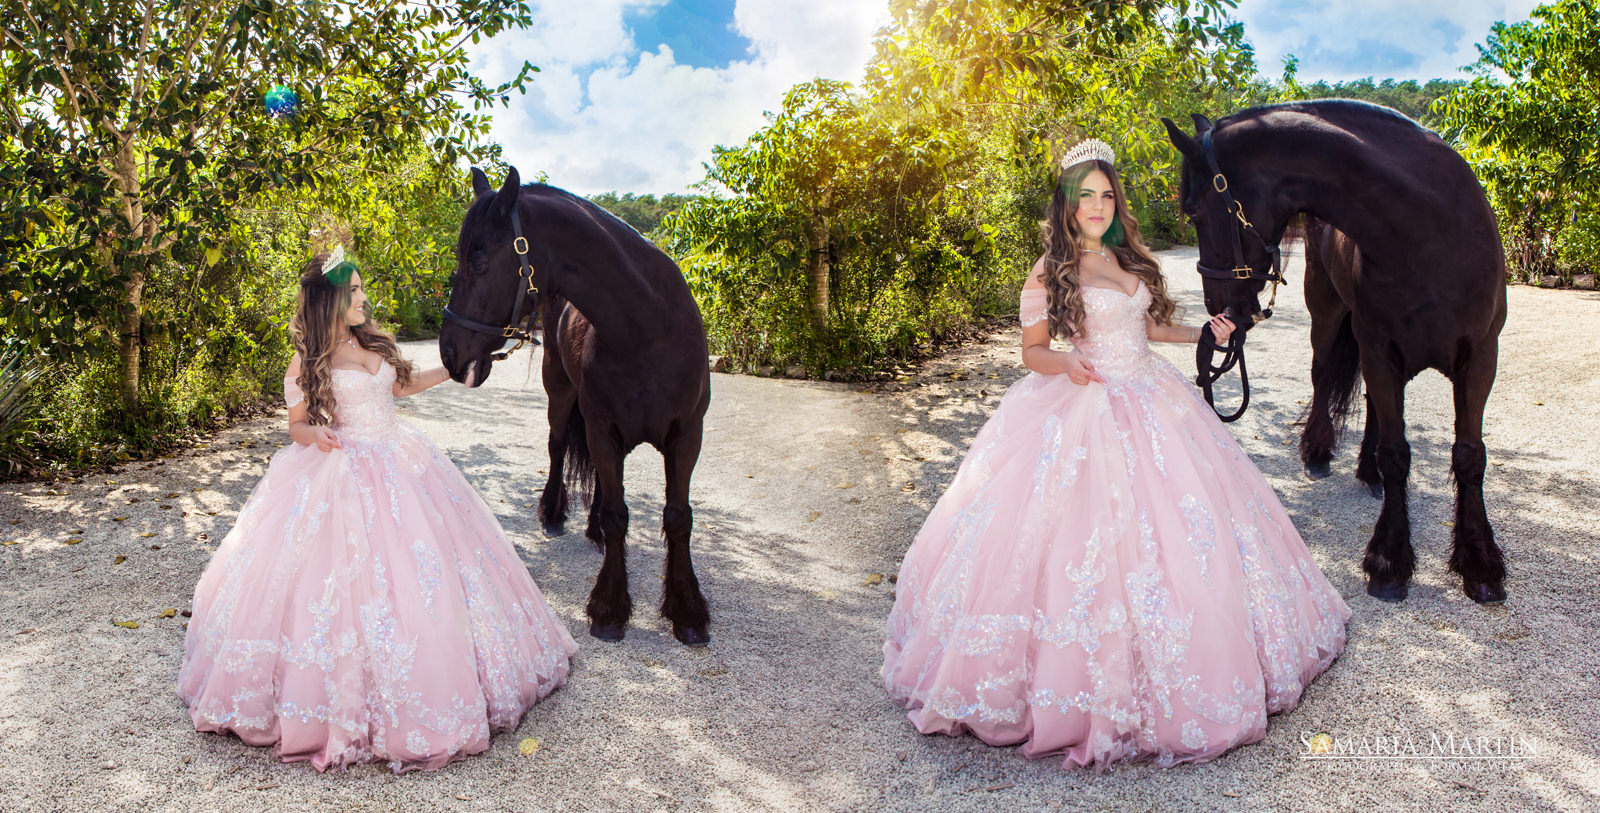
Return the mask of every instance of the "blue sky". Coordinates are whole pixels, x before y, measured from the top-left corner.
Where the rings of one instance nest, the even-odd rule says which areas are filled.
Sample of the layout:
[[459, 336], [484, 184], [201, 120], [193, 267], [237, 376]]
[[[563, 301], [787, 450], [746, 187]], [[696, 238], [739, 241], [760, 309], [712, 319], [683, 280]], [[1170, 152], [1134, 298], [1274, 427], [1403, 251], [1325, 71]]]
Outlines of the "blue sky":
[[[495, 110], [493, 135], [525, 177], [544, 170], [552, 183], [577, 192], [682, 192], [705, 177], [703, 167], [716, 144], [738, 144], [764, 123], [763, 112], [777, 108], [787, 88], [817, 76], [859, 82], [877, 29], [887, 21], [888, 0], [531, 0], [536, 24], [528, 30], [509, 32], [472, 48], [474, 70], [487, 81], [504, 81], [525, 58], [540, 67], [526, 96], [512, 98], [512, 108]], [[1459, 78], [1495, 20], [1522, 21], [1536, 4], [1530, 0], [1241, 0], [1234, 17], [1243, 22], [1262, 74], [1276, 79], [1288, 53], [1299, 57], [1299, 79], [1339, 81], [1365, 77], [1408, 79]]]
[[1256, 47], [1258, 71], [1273, 79], [1281, 75], [1285, 56], [1292, 53], [1299, 59], [1299, 79], [1341, 81], [1366, 77], [1406, 79], [1467, 78], [1459, 69], [1477, 60], [1476, 45], [1484, 42], [1494, 21], [1522, 22], [1538, 3], [1527, 0], [1332, 0], [1320, 3], [1298, 0], [1241, 0], [1233, 16], [1244, 23], [1246, 38]]

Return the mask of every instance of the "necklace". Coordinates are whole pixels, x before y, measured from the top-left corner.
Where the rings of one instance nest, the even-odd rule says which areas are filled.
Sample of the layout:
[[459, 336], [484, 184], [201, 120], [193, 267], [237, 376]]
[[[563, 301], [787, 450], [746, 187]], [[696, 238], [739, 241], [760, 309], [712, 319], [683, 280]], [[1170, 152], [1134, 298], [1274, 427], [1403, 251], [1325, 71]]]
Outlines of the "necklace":
[[1084, 246], [1083, 251], [1096, 254], [1102, 257], [1108, 263], [1113, 261], [1110, 255], [1102, 249], [1101, 250], [1091, 249]]

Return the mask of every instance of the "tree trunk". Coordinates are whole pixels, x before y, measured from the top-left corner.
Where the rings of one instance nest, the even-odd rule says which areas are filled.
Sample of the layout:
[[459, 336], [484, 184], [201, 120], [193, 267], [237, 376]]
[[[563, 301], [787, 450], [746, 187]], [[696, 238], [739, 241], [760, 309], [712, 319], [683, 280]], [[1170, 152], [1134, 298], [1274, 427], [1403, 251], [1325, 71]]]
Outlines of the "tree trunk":
[[146, 275], [144, 270], [140, 269], [131, 274], [124, 290], [122, 317], [120, 321], [120, 357], [122, 364], [121, 384], [120, 388], [124, 416], [135, 416], [140, 412], [139, 381], [140, 377], [142, 292]]
[[154, 223], [147, 220], [143, 213], [140, 178], [133, 149], [133, 139], [127, 137], [112, 158], [113, 176], [122, 193], [121, 212], [129, 236], [141, 244], [136, 253], [143, 256], [135, 258], [117, 256], [114, 248], [110, 262], [114, 272], [119, 262], [137, 266], [129, 275], [123, 291], [121, 318], [111, 320], [117, 326], [121, 343], [120, 358], [122, 365], [120, 389], [124, 418], [130, 420], [140, 413], [139, 387], [141, 342], [140, 337], [142, 290], [145, 284], [150, 252], [154, 252], [158, 235]]
[[830, 266], [828, 259], [830, 220], [823, 210], [829, 205], [832, 190], [824, 190], [819, 205], [813, 209], [810, 225], [808, 252], [809, 263], [808, 276], [810, 291], [811, 320], [815, 329], [819, 332], [827, 328]]

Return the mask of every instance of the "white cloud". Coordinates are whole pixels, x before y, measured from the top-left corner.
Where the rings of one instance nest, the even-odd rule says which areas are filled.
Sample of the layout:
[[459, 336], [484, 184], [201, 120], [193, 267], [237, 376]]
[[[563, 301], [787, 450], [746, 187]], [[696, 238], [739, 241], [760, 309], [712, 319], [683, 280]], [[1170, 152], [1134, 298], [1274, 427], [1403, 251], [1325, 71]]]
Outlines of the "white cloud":
[[801, 81], [817, 76], [857, 81], [866, 63], [873, 53], [872, 34], [888, 21], [887, 0], [746, 0], [738, 0], [735, 11], [735, 30], [752, 41], [763, 63]]
[[509, 32], [473, 48], [473, 70], [488, 82], [504, 81], [525, 59], [539, 66], [526, 96], [512, 96], [512, 108], [495, 110], [492, 136], [503, 146], [507, 160], [528, 177], [541, 170], [548, 173], [551, 183], [581, 194], [607, 191], [677, 193], [705, 178], [702, 163], [710, 161], [713, 146], [740, 144], [764, 123], [763, 111], [776, 109], [790, 86], [819, 76], [858, 83], [871, 52], [872, 33], [887, 20], [887, 1], [837, 0], [737, 0], [733, 30], [752, 42], [751, 58], [713, 69], [679, 64], [668, 46], [642, 52], [624, 23], [627, 11], [661, 6], [666, 0], [603, 0], [585, 4], [544, 0], [536, 4], [536, 25], [527, 31]]
[[1458, 69], [1477, 60], [1476, 44], [1484, 42], [1494, 21], [1524, 21], [1539, 0], [1329, 0], [1315, 4], [1301, 0], [1243, 0], [1233, 16], [1244, 23], [1246, 38], [1256, 46], [1258, 70], [1270, 79], [1279, 77], [1285, 56], [1292, 53], [1299, 59], [1299, 78], [1303, 81], [1344, 81], [1366, 77], [1426, 80], [1470, 78]]

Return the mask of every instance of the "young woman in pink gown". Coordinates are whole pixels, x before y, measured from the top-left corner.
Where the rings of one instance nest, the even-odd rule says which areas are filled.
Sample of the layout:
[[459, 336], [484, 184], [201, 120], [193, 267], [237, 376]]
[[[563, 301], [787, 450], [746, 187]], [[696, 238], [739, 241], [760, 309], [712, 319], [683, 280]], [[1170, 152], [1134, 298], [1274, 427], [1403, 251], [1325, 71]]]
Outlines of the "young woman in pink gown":
[[[1009, 389], [905, 555], [881, 673], [886, 688], [922, 733], [973, 734], [993, 745], [1019, 745], [1027, 757], [1061, 756], [1065, 766], [1152, 758], [1163, 765], [1205, 760], [1264, 736], [1268, 715], [1295, 707], [1304, 688], [1342, 652], [1349, 610], [1314, 562], [1269, 485], [1186, 377], [1147, 347], [1149, 341], [1194, 342], [1201, 328], [1170, 323], [1174, 309], [1157, 263], [1140, 241], [1107, 146], [1093, 140], [1070, 153], [1044, 227], [1046, 248], [1022, 291], [1023, 361], [1032, 372]], [[1224, 316], [1209, 323], [1219, 340], [1234, 329]], [[1051, 336], [1071, 339], [1072, 352], [1051, 349]]]
[[233, 733], [251, 745], [270, 745], [284, 761], [309, 760], [317, 770], [370, 761], [385, 762], [392, 770], [437, 769], [455, 758], [487, 749], [491, 732], [515, 729], [526, 710], [564, 682], [576, 644], [536, 586], [490, 510], [444, 454], [421, 433], [396, 418], [393, 401], [447, 380], [443, 367], [415, 373], [388, 336], [368, 322], [360, 276], [354, 264], [318, 256], [301, 279], [299, 306], [291, 328], [296, 349], [284, 383], [292, 444], [277, 452], [196, 586], [178, 689], [198, 730]]

